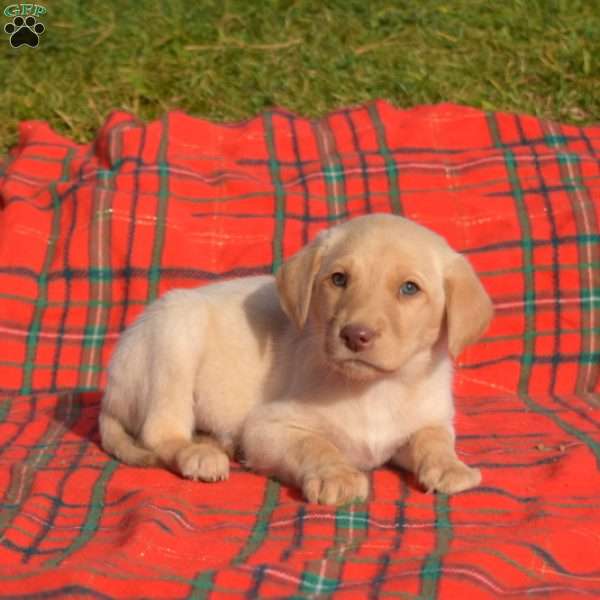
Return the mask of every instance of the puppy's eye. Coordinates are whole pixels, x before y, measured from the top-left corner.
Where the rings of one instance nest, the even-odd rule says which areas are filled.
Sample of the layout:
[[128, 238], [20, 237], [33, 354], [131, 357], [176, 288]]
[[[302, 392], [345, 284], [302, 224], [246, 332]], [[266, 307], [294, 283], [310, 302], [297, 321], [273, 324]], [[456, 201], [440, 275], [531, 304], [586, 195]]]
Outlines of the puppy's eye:
[[402, 284], [400, 290], [401, 294], [405, 296], [412, 296], [416, 294], [420, 291], [420, 287], [412, 281], [407, 281]]
[[344, 273], [340, 272], [336, 272], [331, 275], [331, 280], [333, 284], [337, 287], [346, 287], [347, 283], [347, 275]]

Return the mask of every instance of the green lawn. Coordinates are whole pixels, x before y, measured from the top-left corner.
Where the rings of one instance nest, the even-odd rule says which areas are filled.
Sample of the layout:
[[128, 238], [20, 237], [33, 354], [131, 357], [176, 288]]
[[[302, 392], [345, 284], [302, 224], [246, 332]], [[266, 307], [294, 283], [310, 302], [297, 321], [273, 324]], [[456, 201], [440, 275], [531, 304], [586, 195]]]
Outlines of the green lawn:
[[277, 105], [311, 116], [378, 97], [387, 98], [400, 107], [447, 101], [493, 110], [519, 111], [575, 124], [600, 122], [600, 0], [455, 0], [332, 0], [200, 2], [175, 0], [103, 1], [54, 0], [42, 3], [49, 11], [41, 20], [47, 28], [37, 48], [10, 48], [6, 34], [0, 30], [0, 152], [15, 141], [18, 121], [33, 118], [48, 120], [56, 129], [80, 141], [89, 140], [110, 109], [121, 107], [151, 119], [174, 107], [215, 120], [238, 120]]

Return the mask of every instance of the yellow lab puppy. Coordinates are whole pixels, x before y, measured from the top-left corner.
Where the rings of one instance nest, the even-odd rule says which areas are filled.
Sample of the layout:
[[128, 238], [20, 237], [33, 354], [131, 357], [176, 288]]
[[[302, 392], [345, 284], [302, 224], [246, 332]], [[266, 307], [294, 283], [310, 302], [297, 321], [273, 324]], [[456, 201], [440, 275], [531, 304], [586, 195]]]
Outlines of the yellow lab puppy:
[[452, 250], [441, 236], [405, 218], [384, 214], [359, 217], [326, 231], [282, 266], [276, 276], [249, 277], [197, 288], [171, 291], [155, 302], [123, 333], [109, 366], [109, 380], [100, 415], [102, 446], [117, 458], [132, 465], [164, 465], [187, 478], [214, 481], [229, 477], [229, 457], [238, 450], [250, 468], [301, 488], [308, 501], [335, 505], [368, 496], [367, 471], [390, 461], [413, 472], [425, 488], [451, 494], [478, 485], [481, 473], [459, 461], [454, 448], [452, 381], [452, 359], [483, 334], [492, 316], [492, 304], [467, 260]]

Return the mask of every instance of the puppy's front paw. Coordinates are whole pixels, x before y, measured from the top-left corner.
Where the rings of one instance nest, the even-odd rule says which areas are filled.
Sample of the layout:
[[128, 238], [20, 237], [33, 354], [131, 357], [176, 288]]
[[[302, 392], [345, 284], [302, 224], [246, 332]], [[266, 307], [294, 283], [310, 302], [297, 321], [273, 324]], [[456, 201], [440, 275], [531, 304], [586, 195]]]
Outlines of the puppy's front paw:
[[347, 465], [341, 464], [333, 464], [331, 465], [324, 465], [307, 474], [304, 478], [302, 487], [304, 494], [308, 501], [331, 505], [341, 505], [355, 501], [360, 502], [367, 498], [369, 485], [367, 475]]
[[227, 479], [229, 476], [229, 459], [226, 453], [219, 449], [213, 446], [205, 444], [190, 444], [180, 450], [177, 454], [176, 461], [178, 469], [183, 476], [189, 479], [213, 482]]
[[434, 460], [426, 460], [424, 464], [418, 473], [418, 479], [428, 492], [438, 491], [447, 494], [454, 494], [477, 486], [481, 481], [481, 474], [479, 470], [468, 466], [455, 458], [445, 458]]

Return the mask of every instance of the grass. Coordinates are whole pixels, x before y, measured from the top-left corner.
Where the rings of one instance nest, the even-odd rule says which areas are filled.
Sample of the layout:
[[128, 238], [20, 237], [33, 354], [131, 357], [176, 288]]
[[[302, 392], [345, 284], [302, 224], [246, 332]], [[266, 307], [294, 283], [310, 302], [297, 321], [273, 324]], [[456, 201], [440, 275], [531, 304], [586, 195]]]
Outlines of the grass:
[[41, 2], [49, 11], [41, 20], [47, 26], [38, 48], [10, 48], [5, 33], [0, 43], [0, 153], [16, 141], [18, 121], [31, 118], [48, 120], [55, 129], [79, 141], [89, 141], [111, 108], [124, 108], [150, 120], [175, 107], [214, 120], [240, 120], [276, 104], [311, 117], [334, 109], [382, 96], [401, 107], [448, 101], [486, 109], [522, 112], [570, 123], [585, 124], [600, 121], [600, 0], [403, 0], [296, 0], [242, 0], [220, 1], [146, 0], [114, 2], [64, 0]]

